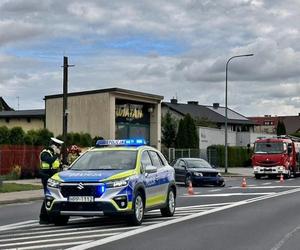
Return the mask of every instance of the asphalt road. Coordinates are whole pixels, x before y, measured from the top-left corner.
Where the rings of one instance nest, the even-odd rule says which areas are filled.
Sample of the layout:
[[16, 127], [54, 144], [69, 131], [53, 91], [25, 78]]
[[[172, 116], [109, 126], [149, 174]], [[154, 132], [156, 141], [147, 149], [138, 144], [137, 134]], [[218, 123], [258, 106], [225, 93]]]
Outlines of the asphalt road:
[[226, 180], [226, 187], [222, 188], [214, 187], [200, 187], [194, 188], [195, 195], [188, 195], [185, 187], [178, 185], [177, 209], [175, 216], [171, 218], [161, 218], [159, 211], [152, 211], [145, 216], [145, 220], [142, 226], [133, 228], [128, 226], [123, 218], [78, 218], [74, 217], [68, 225], [63, 227], [47, 226], [38, 226], [37, 219], [41, 202], [33, 202], [22, 204], [4, 205], [0, 207], [0, 249], [118, 249], [203, 249], [207, 250], [214, 249], [244, 249], [289, 250], [300, 249], [299, 243], [300, 229], [300, 178], [288, 180], [281, 184], [277, 179], [271, 180], [267, 179], [257, 180], [253, 178], [247, 179], [247, 188], [241, 188], [241, 178], [230, 178]]

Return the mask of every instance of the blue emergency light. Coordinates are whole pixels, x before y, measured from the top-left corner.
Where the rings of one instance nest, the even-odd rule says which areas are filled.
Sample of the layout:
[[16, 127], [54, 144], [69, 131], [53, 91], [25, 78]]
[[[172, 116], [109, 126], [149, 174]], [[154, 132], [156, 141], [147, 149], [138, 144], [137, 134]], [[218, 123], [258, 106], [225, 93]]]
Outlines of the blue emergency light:
[[99, 140], [96, 142], [96, 146], [130, 146], [137, 146], [146, 145], [146, 140], [142, 139], [122, 139], [120, 140]]

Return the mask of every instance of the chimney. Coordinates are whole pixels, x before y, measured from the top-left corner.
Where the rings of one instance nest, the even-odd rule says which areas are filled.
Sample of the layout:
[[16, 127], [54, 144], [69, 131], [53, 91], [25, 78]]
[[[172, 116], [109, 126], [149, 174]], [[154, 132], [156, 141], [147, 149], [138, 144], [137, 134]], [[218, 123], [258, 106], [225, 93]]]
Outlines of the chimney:
[[188, 101], [187, 104], [198, 105], [198, 101]]
[[214, 109], [218, 109], [219, 107], [219, 103], [213, 103], [213, 107]]
[[178, 102], [178, 100], [174, 98], [173, 98], [169, 101], [171, 101], [171, 104], [177, 104]]

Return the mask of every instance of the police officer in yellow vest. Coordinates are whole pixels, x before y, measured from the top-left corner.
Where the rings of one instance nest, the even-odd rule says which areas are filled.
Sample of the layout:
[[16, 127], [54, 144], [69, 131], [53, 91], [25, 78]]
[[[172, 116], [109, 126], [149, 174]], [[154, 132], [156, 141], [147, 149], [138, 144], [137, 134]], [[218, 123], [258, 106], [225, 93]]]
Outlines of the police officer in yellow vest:
[[[50, 145], [41, 151], [40, 156], [40, 175], [44, 190], [44, 194], [46, 194], [47, 188], [47, 182], [49, 178], [59, 171], [60, 165], [60, 159], [61, 147], [63, 143], [64, 142], [56, 138], [52, 137], [51, 140]], [[45, 203], [45, 199], [44, 201], [41, 208], [40, 215], [40, 224], [47, 224], [51, 222], [46, 210]]]

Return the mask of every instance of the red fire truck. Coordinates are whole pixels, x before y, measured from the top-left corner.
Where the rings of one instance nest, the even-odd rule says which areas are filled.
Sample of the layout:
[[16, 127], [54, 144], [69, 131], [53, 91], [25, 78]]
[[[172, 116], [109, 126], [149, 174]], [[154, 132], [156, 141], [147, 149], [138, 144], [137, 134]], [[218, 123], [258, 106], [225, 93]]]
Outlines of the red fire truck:
[[252, 164], [254, 172], [255, 178], [259, 179], [263, 176], [269, 176], [267, 177], [277, 176], [282, 174], [286, 178], [290, 178], [292, 174], [295, 178], [298, 172], [299, 174], [300, 166], [300, 142], [299, 138], [292, 137], [288, 136], [282, 136], [274, 138], [264, 138], [256, 140], [254, 146], [254, 153], [252, 157]]

